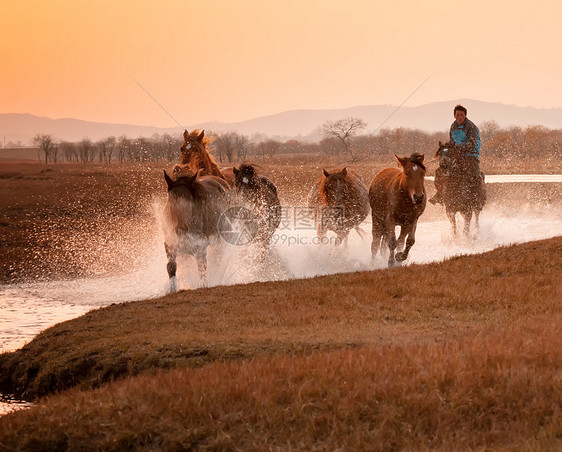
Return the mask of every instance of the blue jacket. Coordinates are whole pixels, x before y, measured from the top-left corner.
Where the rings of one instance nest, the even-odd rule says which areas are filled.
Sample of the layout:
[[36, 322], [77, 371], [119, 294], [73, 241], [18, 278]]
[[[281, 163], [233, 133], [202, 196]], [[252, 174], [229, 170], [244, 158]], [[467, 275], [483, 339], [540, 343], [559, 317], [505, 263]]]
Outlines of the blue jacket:
[[478, 127], [471, 121], [467, 118], [463, 124], [459, 126], [456, 120], [453, 123], [450, 128], [450, 141], [458, 146], [462, 150], [465, 155], [473, 157], [479, 158], [480, 152], [481, 141]]

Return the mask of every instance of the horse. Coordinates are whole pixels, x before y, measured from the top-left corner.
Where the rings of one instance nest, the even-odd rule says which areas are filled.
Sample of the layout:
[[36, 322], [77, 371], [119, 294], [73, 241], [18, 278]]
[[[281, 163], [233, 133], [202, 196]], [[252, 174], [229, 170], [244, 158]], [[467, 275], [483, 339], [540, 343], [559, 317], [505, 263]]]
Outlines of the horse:
[[170, 290], [175, 292], [176, 288], [177, 255], [181, 253], [194, 256], [197, 261], [200, 279], [205, 282], [207, 265], [207, 248], [214, 241], [218, 241], [219, 233], [217, 225], [221, 214], [227, 206], [227, 190], [223, 180], [215, 176], [200, 176], [199, 171], [192, 175], [181, 175], [173, 179], [164, 170], [164, 175], [167, 185], [168, 197], [163, 214], [163, 225], [165, 241], [165, 249], [168, 261], [167, 270], [170, 282]]
[[483, 173], [475, 170], [474, 158], [465, 156], [454, 143], [440, 143], [436, 156], [439, 160], [441, 170], [448, 174], [447, 180], [443, 187], [443, 203], [452, 228], [453, 236], [457, 235], [456, 220], [456, 212], [460, 213], [464, 220], [464, 235], [469, 236], [471, 219], [474, 213], [476, 230], [479, 228], [479, 216], [486, 202], [486, 191]]
[[358, 175], [345, 167], [328, 172], [324, 168], [323, 175], [316, 182], [308, 193], [307, 202], [309, 208], [316, 209], [317, 217], [317, 236], [321, 238], [325, 237], [329, 229], [337, 234], [338, 244], [347, 239], [351, 229], [356, 229], [359, 235], [363, 234], [359, 227], [368, 215], [369, 207], [368, 190]]
[[204, 136], [204, 131], [194, 130], [190, 133], [185, 129], [183, 134], [184, 142], [180, 148], [181, 154], [181, 159], [180, 164], [175, 165], [172, 173], [176, 176], [186, 173], [193, 174], [200, 170], [200, 176], [211, 175], [217, 177], [226, 181], [230, 187], [234, 187], [234, 176], [232, 167], [222, 169], [210, 154], [207, 148], [209, 141]]
[[233, 167], [233, 172], [235, 176], [235, 187], [242, 200], [247, 203], [257, 218], [258, 223], [257, 234], [257, 239], [264, 245], [270, 244], [272, 237], [281, 221], [281, 207], [275, 184], [267, 177], [257, 174], [255, 167], [249, 164], [242, 164], [239, 168]]
[[[387, 168], [378, 173], [372, 181], [369, 191], [369, 199], [372, 215], [372, 241], [371, 250], [373, 259], [384, 243], [388, 245], [390, 253], [387, 266], [392, 267], [397, 263], [407, 259], [409, 252], [415, 242], [415, 235], [418, 219], [425, 210], [427, 199], [424, 184], [424, 180], [426, 169], [423, 163], [424, 154], [414, 153], [407, 157], [396, 157], [401, 168]], [[396, 226], [400, 226], [400, 234], [397, 241], [395, 230]], [[400, 250], [395, 255], [396, 249]], [[405, 241], [406, 245], [402, 251]]]

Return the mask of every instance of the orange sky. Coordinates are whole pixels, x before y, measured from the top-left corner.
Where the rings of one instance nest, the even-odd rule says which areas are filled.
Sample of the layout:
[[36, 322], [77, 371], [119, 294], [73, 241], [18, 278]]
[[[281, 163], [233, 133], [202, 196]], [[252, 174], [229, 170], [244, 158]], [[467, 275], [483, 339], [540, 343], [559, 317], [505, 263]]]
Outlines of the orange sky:
[[232, 122], [293, 109], [337, 108], [375, 104], [399, 104], [430, 75], [430, 79], [406, 104], [412, 106], [437, 101], [466, 98], [537, 107], [562, 107], [562, 26], [562, 1], [453, 1], [289, 0], [87, 1], [1, 1], [0, 48], [3, 69], [0, 73], [0, 113], [28, 113], [55, 118], [70, 117], [88, 120], [174, 127], [175, 123], [132, 79], [136, 79], [184, 126], [211, 120]]

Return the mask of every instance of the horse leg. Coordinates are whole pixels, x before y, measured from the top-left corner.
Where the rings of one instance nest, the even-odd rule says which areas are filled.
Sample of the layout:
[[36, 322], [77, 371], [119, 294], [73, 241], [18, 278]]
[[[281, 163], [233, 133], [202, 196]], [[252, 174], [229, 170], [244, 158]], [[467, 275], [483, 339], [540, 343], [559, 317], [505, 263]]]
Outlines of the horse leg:
[[372, 242], [371, 247], [372, 259], [374, 259], [379, 250], [381, 244], [381, 240], [384, 234], [384, 227], [376, 217], [372, 214]]
[[317, 236], [319, 239], [319, 243], [323, 243], [322, 240], [327, 234], [327, 229], [323, 218], [321, 215], [318, 223], [317, 226]]
[[456, 217], [456, 212], [452, 211], [447, 211], [447, 216], [449, 219], [451, 226], [452, 233], [453, 237], [457, 237]]
[[479, 218], [480, 212], [481, 211], [477, 210], [475, 212], [474, 210], [475, 222], [475, 227], [476, 231], [479, 231]]
[[198, 270], [202, 285], [206, 285], [207, 267], [207, 261], [206, 256], [197, 256], [196, 261], [197, 259]]
[[347, 249], [348, 243], [349, 230], [341, 230], [337, 232], [337, 237], [336, 246], [337, 246], [343, 243]]
[[169, 278], [170, 289], [171, 293], [176, 291], [176, 276], [177, 266], [176, 257], [177, 257], [175, 249], [172, 246], [165, 243], [165, 249], [168, 261], [167, 264], [167, 270]]
[[400, 234], [397, 240], [397, 243], [396, 248], [397, 252], [401, 252], [403, 250], [406, 237], [407, 236], [409, 231], [407, 230], [410, 229], [404, 226], [400, 226]]
[[395, 260], [395, 252], [397, 243], [395, 229], [395, 225], [387, 219], [386, 224], [386, 232], [388, 243], [389, 252], [388, 267], [394, 267], [396, 263]]
[[462, 214], [464, 221], [464, 226], [463, 230], [465, 237], [469, 237], [470, 233], [470, 224], [472, 217], [472, 210], [468, 210], [470, 211], [464, 212]]
[[[417, 219], [408, 229], [406, 245], [404, 251], [397, 253], [395, 257], [398, 262], [401, 262], [407, 259], [410, 250], [415, 243], [415, 235], [417, 224]], [[403, 234], [403, 230], [407, 228], [403, 227], [401, 229], [401, 237]]]

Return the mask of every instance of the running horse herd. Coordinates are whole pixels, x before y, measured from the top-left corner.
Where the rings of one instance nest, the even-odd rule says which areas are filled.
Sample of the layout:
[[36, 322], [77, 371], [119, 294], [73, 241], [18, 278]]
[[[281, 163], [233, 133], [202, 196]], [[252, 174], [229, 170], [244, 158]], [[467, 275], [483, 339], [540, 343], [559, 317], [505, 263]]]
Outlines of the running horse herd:
[[[205, 280], [207, 264], [207, 247], [219, 240], [221, 216], [230, 208], [243, 204], [257, 221], [252, 239], [266, 249], [281, 220], [281, 208], [276, 186], [271, 180], [258, 174], [254, 165], [244, 164], [239, 167], [221, 168], [210, 154], [204, 132], [186, 130], [183, 135], [184, 142], [181, 148], [181, 162], [173, 167], [171, 176], [164, 172], [168, 190], [168, 199], [164, 209], [164, 232], [170, 288], [174, 291], [178, 254], [188, 254], [196, 259], [201, 280]], [[393, 266], [407, 259], [410, 250], [414, 244], [417, 223], [426, 206], [427, 197], [424, 185], [426, 170], [423, 154], [414, 153], [409, 156], [397, 157], [399, 168], [386, 168], [375, 176], [368, 189], [357, 174], [347, 167], [327, 171], [314, 183], [308, 194], [308, 207], [317, 212], [317, 236], [323, 238], [329, 230], [336, 234], [338, 243], [346, 242], [352, 228], [361, 234], [360, 226], [371, 210], [372, 218], [372, 256], [388, 254], [388, 265]], [[436, 154], [441, 166], [448, 171], [450, 179], [444, 190], [443, 200], [448, 218], [456, 235], [455, 215], [459, 211], [465, 220], [464, 232], [468, 235], [470, 220], [474, 213], [477, 227], [479, 214], [485, 204], [485, 189], [480, 180], [469, 177], [464, 169], [462, 156], [456, 155], [457, 150], [452, 143], [440, 144]], [[400, 226], [400, 234], [396, 239], [395, 227]]]

